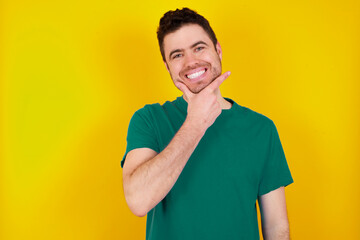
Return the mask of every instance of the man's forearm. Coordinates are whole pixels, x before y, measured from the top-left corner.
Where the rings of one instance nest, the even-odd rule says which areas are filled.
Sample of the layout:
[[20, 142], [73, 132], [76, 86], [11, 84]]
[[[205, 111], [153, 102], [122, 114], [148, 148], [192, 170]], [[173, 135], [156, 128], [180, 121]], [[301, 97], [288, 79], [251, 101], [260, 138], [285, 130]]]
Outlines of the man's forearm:
[[128, 201], [129, 207], [134, 209], [139, 216], [144, 216], [166, 196], [175, 183], [191, 155], [206, 131], [204, 128], [198, 128], [189, 121], [185, 121], [182, 126], [165, 149], [153, 158], [143, 163], [137, 168], [125, 179], [127, 183], [124, 187], [125, 193], [128, 197]]

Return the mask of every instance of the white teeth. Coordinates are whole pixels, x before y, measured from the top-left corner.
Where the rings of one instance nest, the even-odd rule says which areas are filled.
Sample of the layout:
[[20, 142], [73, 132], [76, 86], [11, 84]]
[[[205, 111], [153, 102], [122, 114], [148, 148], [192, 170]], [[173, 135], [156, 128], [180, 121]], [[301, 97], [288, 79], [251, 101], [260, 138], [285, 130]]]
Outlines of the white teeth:
[[193, 79], [198, 77], [204, 73], [205, 73], [205, 69], [204, 70], [197, 72], [194, 73], [186, 76], [188, 77], [186, 78]]

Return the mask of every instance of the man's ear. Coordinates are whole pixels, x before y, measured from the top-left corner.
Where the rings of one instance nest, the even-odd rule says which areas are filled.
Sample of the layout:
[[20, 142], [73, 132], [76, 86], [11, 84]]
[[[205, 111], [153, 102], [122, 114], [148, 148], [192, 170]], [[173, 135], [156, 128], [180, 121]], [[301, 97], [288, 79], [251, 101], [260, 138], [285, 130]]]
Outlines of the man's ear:
[[163, 61], [168, 72], [170, 73], [169, 70], [168, 66], [166, 62], [167, 61]]
[[216, 50], [221, 60], [222, 60], [222, 50], [219, 42], [217, 42], [216, 46]]

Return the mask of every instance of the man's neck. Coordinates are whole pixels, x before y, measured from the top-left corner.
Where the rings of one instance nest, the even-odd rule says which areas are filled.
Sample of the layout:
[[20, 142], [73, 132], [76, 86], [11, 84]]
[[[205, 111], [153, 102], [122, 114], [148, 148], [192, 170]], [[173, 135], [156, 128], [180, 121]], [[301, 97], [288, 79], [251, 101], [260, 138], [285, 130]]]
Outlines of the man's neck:
[[219, 102], [222, 109], [230, 109], [232, 107], [232, 103], [228, 102], [227, 100], [223, 98], [221, 94], [220, 89], [217, 89], [216, 92], [218, 102]]
[[[230, 109], [232, 107], [232, 103], [231, 103], [222, 97], [222, 96], [219, 89], [217, 89], [217, 91], [215, 93], [217, 97], [218, 102], [219, 102], [222, 109]], [[183, 99], [187, 102], [186, 98], [183, 95]]]
[[230, 109], [232, 107], [232, 103], [229, 102], [221, 96], [219, 97], [218, 98], [218, 102], [219, 102], [222, 109]]

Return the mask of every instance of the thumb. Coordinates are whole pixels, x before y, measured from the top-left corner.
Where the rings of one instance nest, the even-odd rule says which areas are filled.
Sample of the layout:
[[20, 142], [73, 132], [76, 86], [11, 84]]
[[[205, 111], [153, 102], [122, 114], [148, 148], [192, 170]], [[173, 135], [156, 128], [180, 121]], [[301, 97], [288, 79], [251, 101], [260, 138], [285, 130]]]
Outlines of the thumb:
[[192, 98], [191, 97], [193, 94], [186, 85], [180, 82], [176, 82], [175, 85], [181, 92], [183, 92], [184, 95], [186, 99]]

